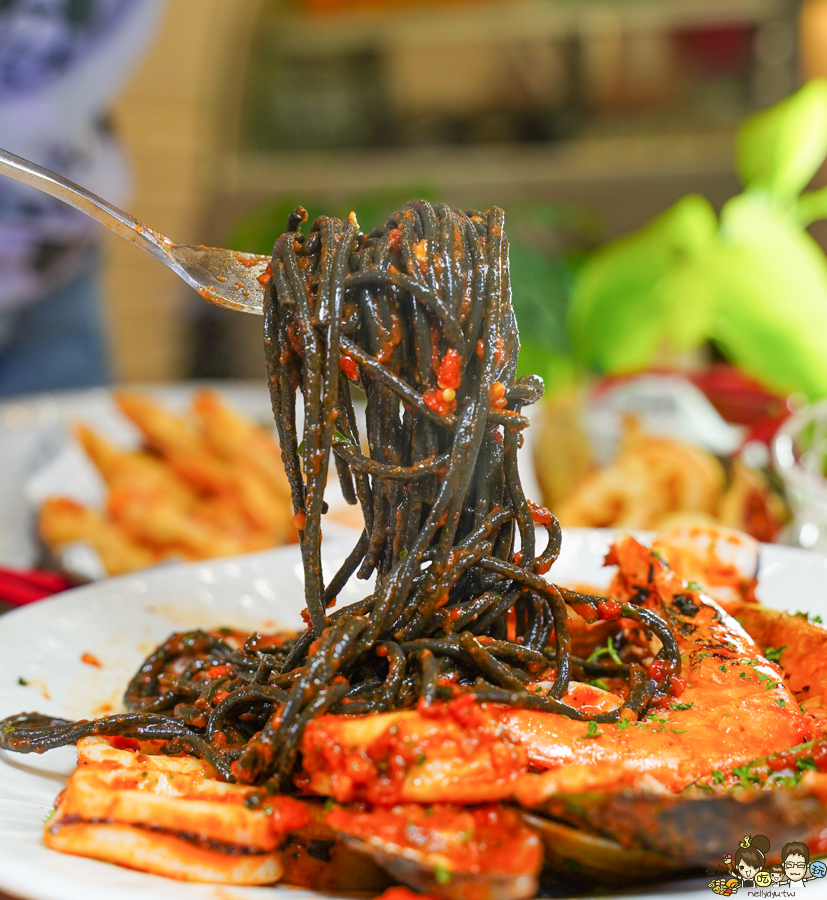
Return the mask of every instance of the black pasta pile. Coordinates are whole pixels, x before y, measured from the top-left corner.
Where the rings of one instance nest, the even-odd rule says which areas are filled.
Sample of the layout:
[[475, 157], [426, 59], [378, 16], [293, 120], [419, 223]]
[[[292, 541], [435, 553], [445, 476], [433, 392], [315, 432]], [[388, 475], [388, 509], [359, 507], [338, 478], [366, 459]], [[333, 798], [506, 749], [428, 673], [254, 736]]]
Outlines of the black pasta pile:
[[[265, 345], [271, 398], [293, 502], [303, 561], [308, 623], [307, 632], [274, 646], [253, 636], [237, 651], [218, 637], [199, 632], [173, 635], [144, 665], [126, 692], [127, 714], [79, 724], [26, 713], [0, 722], [0, 747], [25, 752], [40, 751], [93, 734], [169, 739], [168, 751], [186, 750], [209, 760], [224, 777], [275, 792], [290, 789], [303, 730], [311, 719], [326, 712], [354, 715], [411, 707], [473, 693], [477, 700], [543, 710], [586, 721], [616, 722], [625, 707], [640, 715], [681, 665], [674, 638], [660, 617], [631, 603], [616, 610], [656, 635], [662, 643], [657, 679], [637, 664], [590, 662], [572, 656], [566, 605], [595, 614], [601, 599], [559, 588], [543, 578], [558, 556], [562, 532], [553, 516], [525, 499], [516, 458], [526, 420], [521, 410], [542, 395], [542, 381], [532, 376], [516, 379], [519, 340], [512, 302], [503, 210], [465, 213], [415, 200], [370, 234], [362, 234], [355, 219], [318, 218], [306, 235], [301, 229], [307, 213], [297, 208], [275, 246], [265, 304]], [[341, 568], [326, 586], [321, 569], [324, 496], [331, 456], [347, 502], [361, 505], [365, 530]], [[571, 677], [628, 678], [628, 692], [622, 708], [592, 715], [563, 702]], [[339, 592], [353, 575], [364, 580], [375, 574], [375, 588], [364, 600], [330, 613]], [[354, 387], [366, 397], [366, 454], [353, 406]], [[535, 551], [535, 524], [544, 525], [549, 537], [541, 553]], [[296, 420], [297, 393], [303, 400], [303, 432], [300, 442]]]

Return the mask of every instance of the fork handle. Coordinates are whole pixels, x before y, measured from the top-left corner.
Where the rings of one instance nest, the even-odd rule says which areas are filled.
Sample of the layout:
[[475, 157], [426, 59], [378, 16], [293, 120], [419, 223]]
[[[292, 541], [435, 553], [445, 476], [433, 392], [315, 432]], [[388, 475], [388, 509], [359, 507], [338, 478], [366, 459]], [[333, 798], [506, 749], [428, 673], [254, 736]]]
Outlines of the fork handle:
[[127, 213], [73, 182], [47, 169], [0, 148], [0, 173], [43, 192], [73, 207], [89, 216], [126, 239], [134, 243], [168, 266], [175, 268], [169, 249], [175, 245], [167, 238], [157, 233]]

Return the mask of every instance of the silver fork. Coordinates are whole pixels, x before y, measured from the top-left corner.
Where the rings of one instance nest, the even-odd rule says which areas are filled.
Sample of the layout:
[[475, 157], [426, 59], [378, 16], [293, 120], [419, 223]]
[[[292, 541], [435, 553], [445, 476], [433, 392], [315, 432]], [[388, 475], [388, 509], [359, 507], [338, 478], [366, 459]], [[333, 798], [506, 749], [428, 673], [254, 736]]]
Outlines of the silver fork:
[[263, 314], [263, 301], [270, 257], [211, 247], [177, 244], [101, 198], [51, 171], [6, 151], [0, 149], [0, 173], [40, 190], [74, 207], [138, 246], [171, 269], [207, 301], [226, 308], [254, 314]]

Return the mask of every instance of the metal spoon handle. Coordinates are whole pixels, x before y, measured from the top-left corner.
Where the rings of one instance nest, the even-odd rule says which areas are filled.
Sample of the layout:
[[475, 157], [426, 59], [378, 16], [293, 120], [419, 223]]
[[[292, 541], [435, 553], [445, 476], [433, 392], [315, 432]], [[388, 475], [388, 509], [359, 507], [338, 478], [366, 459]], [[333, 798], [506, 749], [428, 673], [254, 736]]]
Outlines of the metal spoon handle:
[[140, 245], [158, 260], [171, 267], [172, 262], [168, 249], [173, 243], [146, 226], [137, 219], [91, 192], [51, 171], [0, 148], [0, 173], [39, 190], [79, 210], [128, 240]]

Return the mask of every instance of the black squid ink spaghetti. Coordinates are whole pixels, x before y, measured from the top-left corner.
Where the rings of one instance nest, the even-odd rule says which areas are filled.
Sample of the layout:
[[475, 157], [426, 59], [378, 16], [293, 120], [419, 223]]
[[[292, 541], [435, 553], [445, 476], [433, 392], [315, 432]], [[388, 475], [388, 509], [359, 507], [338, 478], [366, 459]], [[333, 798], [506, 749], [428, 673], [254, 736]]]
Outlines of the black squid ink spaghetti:
[[[375, 231], [364, 235], [355, 220], [320, 217], [305, 234], [306, 212], [297, 208], [275, 245], [265, 305], [265, 343], [270, 391], [299, 534], [304, 569], [308, 627], [303, 634], [268, 640], [254, 634], [238, 649], [217, 635], [198, 631], [173, 635], [147, 659], [126, 690], [126, 714], [75, 723], [29, 712], [0, 722], [0, 748], [37, 753], [93, 734], [168, 741], [164, 752], [188, 752], [208, 760], [224, 779], [261, 786], [250, 802], [292, 788], [301, 737], [309, 720], [326, 713], [360, 715], [436, 703], [472, 693], [477, 701], [538, 709], [585, 721], [614, 722], [628, 709], [639, 716], [668, 690], [669, 678], [681, 670], [675, 637], [659, 616], [634, 604], [608, 601], [555, 586], [544, 578], [558, 556], [562, 533], [553, 515], [525, 498], [516, 465], [525, 407], [542, 396], [542, 382], [537, 377], [516, 378], [519, 339], [513, 310], [503, 211], [461, 212], [415, 200]], [[569, 606], [588, 620], [630, 618], [661, 641], [655, 667], [574, 657], [567, 624]], [[365, 530], [329, 584], [322, 579], [322, 523], [331, 454], [345, 500], [361, 506]], [[571, 679], [625, 678], [624, 704], [613, 711], [590, 713], [563, 702]], [[341, 589], [353, 577], [366, 579], [375, 574], [375, 588], [361, 602], [330, 612]], [[360, 435], [351, 395], [357, 387], [366, 398], [366, 435]], [[535, 550], [535, 525], [543, 525], [549, 537], [540, 553]], [[304, 410], [303, 435], [297, 434], [296, 397], [300, 391]]]

